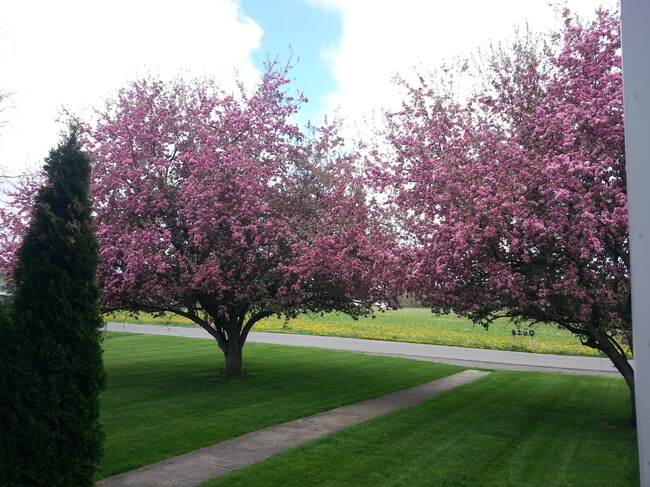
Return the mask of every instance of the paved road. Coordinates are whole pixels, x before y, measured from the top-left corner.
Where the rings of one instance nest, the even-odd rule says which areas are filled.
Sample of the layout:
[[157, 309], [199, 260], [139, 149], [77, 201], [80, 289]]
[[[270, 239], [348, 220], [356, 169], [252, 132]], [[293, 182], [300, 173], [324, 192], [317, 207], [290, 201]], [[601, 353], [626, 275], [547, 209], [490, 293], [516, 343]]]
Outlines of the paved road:
[[[307, 347], [359, 352], [371, 354], [402, 357], [412, 359], [439, 362], [469, 367], [529, 371], [542, 371], [586, 375], [599, 375], [621, 377], [609, 359], [592, 357], [583, 357], [503, 351], [386, 341], [333, 337], [272, 333], [250, 332], [247, 342], [252, 342], [303, 347]], [[171, 327], [109, 322], [106, 328], [110, 331], [207, 339], [211, 337], [205, 330], [198, 328]]]

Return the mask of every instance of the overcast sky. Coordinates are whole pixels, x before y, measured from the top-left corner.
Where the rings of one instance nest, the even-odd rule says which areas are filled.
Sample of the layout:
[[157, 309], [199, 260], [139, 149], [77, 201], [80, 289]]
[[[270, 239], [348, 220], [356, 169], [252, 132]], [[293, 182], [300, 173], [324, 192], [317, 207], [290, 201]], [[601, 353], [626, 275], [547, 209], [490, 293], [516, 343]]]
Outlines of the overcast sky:
[[[544, 31], [559, 24], [553, 8], [548, 7], [548, 0], [459, 0], [455, 2], [432, 0], [189, 0], [183, 2], [163, 0], [26, 0], [5, 2], [0, 13], [0, 89], [14, 93], [9, 107], [0, 114], [7, 122], [0, 132], [0, 167], [12, 173], [39, 166], [51, 147], [56, 146], [62, 126], [55, 121], [63, 105], [79, 113], [101, 104], [102, 100], [137, 76], [151, 73], [166, 77], [181, 75], [206, 75], [217, 78], [224, 86], [232, 83], [234, 71], [250, 85], [254, 84], [267, 57], [296, 60], [293, 89], [304, 92], [310, 100], [298, 119], [320, 122], [325, 114], [335, 111], [352, 121], [398, 102], [397, 91], [390, 78], [395, 72], [412, 73], [414, 65], [438, 66], [442, 59], [470, 53], [478, 47], [512, 34], [515, 26], [528, 22], [533, 29]], [[593, 0], [567, 0], [567, 5], [581, 15], [591, 19], [597, 2]], [[617, 0], [602, 0], [605, 6], [617, 5]]]

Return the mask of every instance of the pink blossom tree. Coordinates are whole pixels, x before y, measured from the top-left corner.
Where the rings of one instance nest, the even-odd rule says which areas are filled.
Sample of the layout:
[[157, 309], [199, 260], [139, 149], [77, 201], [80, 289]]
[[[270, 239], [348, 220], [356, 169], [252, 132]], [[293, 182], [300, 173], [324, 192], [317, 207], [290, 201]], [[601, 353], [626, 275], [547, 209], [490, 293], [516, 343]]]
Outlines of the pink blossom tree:
[[18, 250], [22, 243], [32, 217], [32, 213], [34, 205], [34, 199], [39, 189], [45, 185], [46, 179], [44, 171], [32, 174], [24, 174], [15, 178], [1, 187], [0, 196], [0, 283], [6, 280], [8, 284], [13, 284], [13, 270], [18, 258]]
[[486, 326], [501, 316], [527, 322], [552, 324], [573, 332], [583, 343], [604, 353], [622, 374], [634, 396], [634, 376], [621, 337], [629, 337], [631, 325], [626, 188], [619, 25], [617, 12], [598, 11], [592, 23], [579, 22], [565, 10], [563, 29], [545, 38], [528, 33], [517, 36], [510, 46], [489, 48], [477, 62], [478, 81], [468, 96], [447, 87], [450, 77], [474, 73], [468, 65], [442, 74], [445, 84], [424, 76], [415, 84], [401, 83], [408, 90], [401, 111], [387, 114], [386, 141], [393, 152], [377, 156], [379, 166], [372, 176], [402, 217], [408, 289], [436, 311], [461, 313]]
[[373, 302], [388, 297], [378, 280], [381, 263], [377, 249], [383, 246], [377, 223], [368, 208], [356, 153], [346, 148], [335, 125], [311, 129], [307, 136], [289, 121], [303, 100], [290, 98], [286, 92], [286, 72], [271, 63], [252, 95], [241, 86], [238, 93], [226, 93], [209, 81], [168, 82], [148, 78], [132, 83], [104, 108], [97, 127], [91, 131], [94, 184], [92, 188], [102, 263], [98, 272], [106, 309], [175, 313], [193, 320], [213, 336], [226, 357], [226, 375], [242, 374], [242, 350], [251, 327], [260, 320], [276, 314], [291, 317], [301, 312], [339, 311], [354, 316], [369, 312]]

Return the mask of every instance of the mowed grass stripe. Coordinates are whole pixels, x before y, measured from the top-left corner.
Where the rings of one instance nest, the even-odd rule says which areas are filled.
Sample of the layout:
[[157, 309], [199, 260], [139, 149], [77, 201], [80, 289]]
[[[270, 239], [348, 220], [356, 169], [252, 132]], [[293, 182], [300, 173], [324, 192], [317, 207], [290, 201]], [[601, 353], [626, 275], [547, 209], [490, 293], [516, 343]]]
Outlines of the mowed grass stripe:
[[108, 386], [102, 397], [102, 420], [106, 434], [105, 455], [99, 478], [115, 474], [248, 433], [264, 427], [292, 420], [443, 377], [464, 369], [455, 366], [324, 350], [295, 348], [249, 343], [244, 350], [244, 364], [249, 377], [243, 380], [217, 380], [224, 357], [214, 341], [141, 335], [111, 334], [104, 344]]
[[629, 414], [629, 394], [622, 379], [551, 374], [497, 371], [479, 381], [448, 392], [429, 401], [350, 428], [203, 485], [207, 487], [234, 486], [347, 486], [370, 485], [374, 487], [393, 486], [517, 486], [585, 486], [638, 486], [638, 465], [635, 434], [626, 424]]

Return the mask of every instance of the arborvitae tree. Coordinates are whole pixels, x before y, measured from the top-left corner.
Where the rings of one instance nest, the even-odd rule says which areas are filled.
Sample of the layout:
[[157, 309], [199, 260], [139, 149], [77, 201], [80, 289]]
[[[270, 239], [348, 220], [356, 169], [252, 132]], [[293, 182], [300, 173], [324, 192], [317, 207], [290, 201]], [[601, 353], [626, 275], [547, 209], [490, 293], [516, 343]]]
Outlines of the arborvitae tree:
[[5, 437], [1, 441], [0, 484], [16, 486], [91, 486], [101, 455], [103, 438], [99, 422], [99, 393], [104, 381], [100, 342], [102, 321], [98, 303], [99, 289], [96, 283], [96, 272], [99, 260], [89, 198], [90, 165], [88, 157], [81, 151], [76, 128], [72, 129], [57, 149], [51, 151], [44, 167], [49, 181], [36, 197], [31, 225], [19, 253], [19, 259], [14, 272], [14, 292], [11, 316], [14, 330], [13, 345], [5, 347], [4, 359], [12, 358], [14, 365], [8, 381], [4, 381], [4, 392], [11, 401], [9, 414], [3, 426]]
[[12, 438], [21, 431], [16, 426], [16, 372], [18, 364], [16, 350], [16, 328], [9, 315], [8, 299], [0, 296], [0, 485], [8, 485], [6, 473], [13, 463], [13, 447], [15, 443]]

